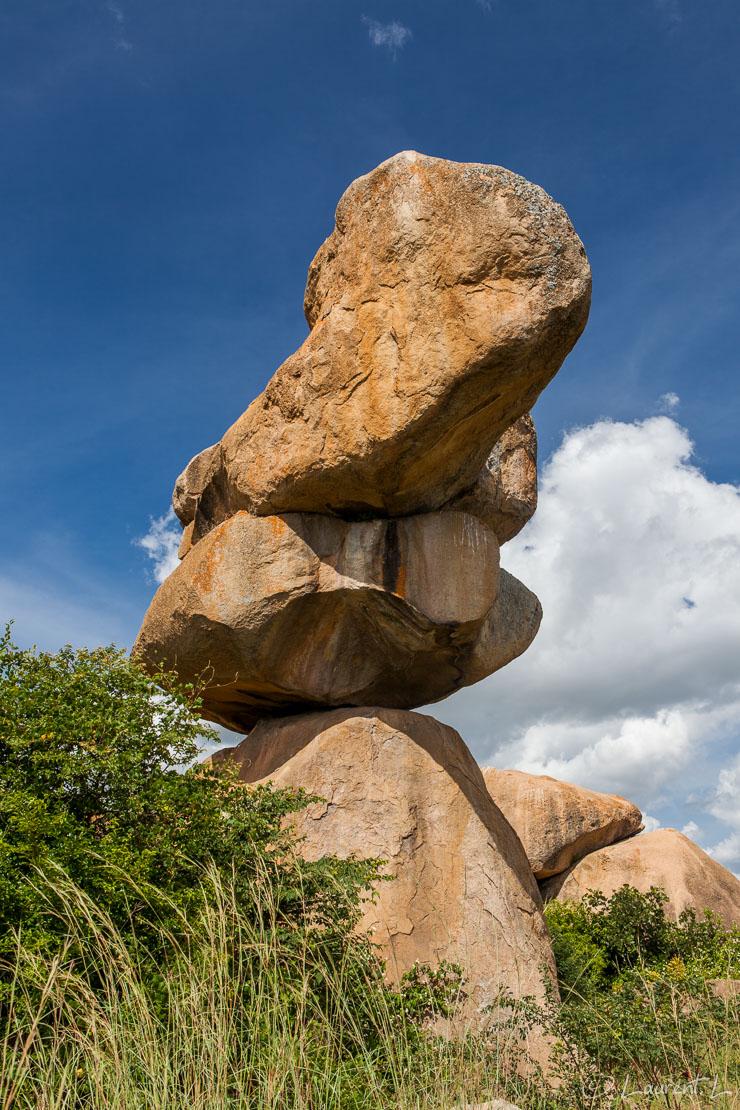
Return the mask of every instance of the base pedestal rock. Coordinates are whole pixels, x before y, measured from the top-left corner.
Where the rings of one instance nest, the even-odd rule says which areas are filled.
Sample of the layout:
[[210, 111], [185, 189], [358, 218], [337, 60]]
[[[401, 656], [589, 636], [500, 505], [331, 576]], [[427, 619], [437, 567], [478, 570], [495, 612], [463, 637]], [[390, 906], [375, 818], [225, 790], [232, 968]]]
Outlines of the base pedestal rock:
[[300, 850], [310, 860], [329, 854], [383, 858], [394, 881], [379, 883], [376, 902], [367, 906], [361, 928], [373, 930], [392, 977], [397, 978], [417, 961], [435, 964], [444, 959], [460, 962], [469, 977], [463, 1020], [481, 1022], [480, 1009], [492, 1001], [500, 987], [509, 987], [515, 996], [530, 995], [543, 999], [543, 968], [555, 979], [554, 959], [537, 887], [520, 841], [487, 793], [480, 769], [458, 733], [426, 715], [374, 707], [307, 714], [261, 723], [238, 747], [217, 753], [212, 762], [236, 761], [241, 781], [303, 788], [327, 800], [296, 816], [297, 832], [305, 837]]

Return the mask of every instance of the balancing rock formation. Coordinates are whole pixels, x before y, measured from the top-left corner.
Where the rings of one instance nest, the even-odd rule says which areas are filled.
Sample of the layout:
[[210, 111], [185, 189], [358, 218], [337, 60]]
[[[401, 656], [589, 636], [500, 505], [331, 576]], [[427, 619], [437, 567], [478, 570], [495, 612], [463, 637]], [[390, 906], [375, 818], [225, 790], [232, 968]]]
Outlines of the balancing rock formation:
[[351, 185], [337, 207], [336, 227], [310, 266], [304, 305], [311, 334], [223, 438], [192, 461], [176, 483], [173, 504], [184, 528], [182, 565], [160, 589], [145, 619], [134, 651], [151, 667], [172, 666], [185, 681], [211, 670], [203, 714], [235, 730], [249, 728], [260, 718], [325, 706], [383, 704], [404, 709], [424, 705], [488, 675], [523, 651], [538, 630], [539, 605], [526, 588], [498, 574], [498, 547], [520, 529], [536, 507], [536, 449], [529, 409], [586, 326], [591, 277], [584, 249], [562, 209], [538, 187], [499, 167], [453, 163], [404, 151]]
[[221, 440], [194, 458], [177, 480], [172, 503], [184, 529], [180, 565], [160, 587], [133, 650], [152, 672], [171, 668], [184, 681], [203, 681], [203, 716], [250, 735], [225, 757], [238, 762], [242, 779], [305, 787], [328, 800], [300, 817], [304, 852], [382, 856], [396, 876], [368, 910], [392, 970], [400, 974], [416, 959], [460, 958], [469, 971], [471, 1015], [502, 987], [539, 995], [540, 968], [554, 966], [537, 886], [522, 845], [486, 789], [479, 769], [457, 732], [410, 711], [487, 676], [527, 649], [542, 616], [535, 595], [499, 566], [499, 548], [522, 528], [536, 508], [536, 437], [529, 411], [586, 326], [591, 277], [584, 250], [563, 209], [538, 187], [499, 167], [451, 162], [404, 151], [351, 184], [338, 204], [335, 228], [310, 265], [304, 305], [310, 334]]

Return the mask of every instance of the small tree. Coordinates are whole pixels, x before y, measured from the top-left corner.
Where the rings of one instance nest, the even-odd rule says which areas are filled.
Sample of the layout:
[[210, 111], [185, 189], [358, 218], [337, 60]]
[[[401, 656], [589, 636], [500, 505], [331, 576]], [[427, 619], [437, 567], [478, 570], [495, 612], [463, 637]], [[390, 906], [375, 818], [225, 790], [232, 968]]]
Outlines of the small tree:
[[207, 897], [204, 870], [215, 866], [234, 888], [245, 912], [259, 913], [253, 894], [254, 875], [273, 876], [279, 896], [276, 919], [290, 932], [309, 927], [328, 943], [332, 936], [346, 937], [358, 918], [362, 891], [377, 877], [377, 862], [329, 858], [306, 864], [294, 852], [294, 835], [285, 818], [313, 800], [302, 791], [243, 788], [227, 774], [201, 768], [182, 769], [196, 759], [204, 739], [217, 739], [217, 734], [200, 720], [198, 691], [163, 674], [152, 677], [115, 647], [75, 650], [68, 646], [56, 653], [20, 649], [12, 643], [9, 626], [0, 640], [0, 954], [13, 948], [15, 931], [22, 928], [25, 944], [54, 944], [58, 926], [42, 884], [43, 875], [60, 868], [123, 930], [143, 927], [133, 888], [147, 883], [163, 894], [162, 913], [191, 912]]

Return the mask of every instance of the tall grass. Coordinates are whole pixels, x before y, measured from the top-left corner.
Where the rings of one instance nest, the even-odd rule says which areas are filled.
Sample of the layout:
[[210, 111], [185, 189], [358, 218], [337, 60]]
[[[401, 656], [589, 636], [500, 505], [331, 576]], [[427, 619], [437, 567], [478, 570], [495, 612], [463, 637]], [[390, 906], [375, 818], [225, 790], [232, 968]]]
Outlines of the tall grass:
[[[21, 934], [3, 972], [0, 1110], [351, 1110], [450, 1110], [505, 1096], [525, 1110], [599, 1110], [617, 1107], [740, 1108], [740, 1043], [737, 1001], [716, 999], [707, 985], [703, 993], [674, 966], [663, 979], [654, 970], [636, 978], [632, 995], [608, 1007], [571, 997], [568, 1022], [554, 1000], [543, 1012], [524, 1002], [486, 1033], [448, 1038], [435, 1034], [445, 1012], [433, 990], [419, 1006], [423, 975], [406, 994], [385, 986], [380, 963], [366, 939], [334, 950], [323, 949], [309, 933], [286, 936], [277, 908], [281, 896], [273, 873], [256, 871], [251, 894], [260, 912], [245, 916], [227, 882], [214, 871], [201, 877], [208, 894], [200, 913], [190, 918], [140, 886], [129, 889], [139, 918], [144, 904], [149, 916], [145, 933], [166, 956], [159, 966], [133, 932], [126, 934], [82, 891], [60, 872], [38, 884], [67, 939], [55, 954], [34, 948]], [[518, 1030], [529, 1033], [535, 1020], [549, 1027], [554, 1061], [550, 1082], [522, 1058]]]
[[[77, 886], [58, 874], [48, 888], [49, 909], [63, 920], [68, 941], [54, 958], [25, 945], [21, 934], [8, 967], [3, 1012], [5, 1035], [0, 1058], [0, 1110], [70, 1110], [80, 1108], [171, 1110], [370, 1110], [440, 1108], [482, 1100], [503, 1087], [514, 1070], [514, 1056], [503, 1072], [504, 1054], [483, 1049], [474, 1038], [452, 1040], [436, 1036], [405, 1016], [403, 996], [384, 987], [376, 955], [361, 938], [334, 963], [310, 944], [286, 945], [274, 911], [280, 896], [271, 883], [254, 880], [254, 894], [262, 913], [246, 918], [217, 872], [203, 878], [211, 886], [204, 910], [194, 921], [179, 917], [177, 935], [170, 929], [160, 938], [169, 958], [154, 976], [148, 952], [120, 930]], [[438, 1016], [430, 1004], [428, 1025]]]

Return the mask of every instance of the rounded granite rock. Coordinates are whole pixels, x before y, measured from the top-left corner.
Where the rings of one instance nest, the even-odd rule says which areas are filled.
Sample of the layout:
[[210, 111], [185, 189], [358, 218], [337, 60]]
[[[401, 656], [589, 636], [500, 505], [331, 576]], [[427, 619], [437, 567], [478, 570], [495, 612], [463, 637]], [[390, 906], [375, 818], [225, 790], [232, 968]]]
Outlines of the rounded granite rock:
[[504, 665], [527, 648], [539, 626], [540, 610], [536, 597], [499, 568], [497, 538], [479, 520], [464, 513], [444, 512], [404, 518], [351, 522], [311, 513], [258, 517], [239, 511], [197, 543], [159, 589], [148, 610], [133, 651], [154, 674], [160, 669], [175, 671], [182, 682], [197, 682], [203, 689], [203, 715], [234, 730], [247, 731], [260, 719], [321, 706], [362, 705], [371, 701], [402, 709], [434, 702]]
[[620, 796], [597, 792], [543, 775], [486, 767], [482, 772], [489, 792], [521, 839], [536, 878], [545, 879], [564, 871], [575, 862], [592, 852], [640, 832], [642, 828], [642, 814], [636, 806]]
[[659, 829], [639, 835], [590, 853], [563, 873], [541, 883], [543, 897], [560, 901], [580, 900], [587, 891], [599, 890], [608, 897], [626, 883], [644, 893], [654, 886], [662, 888], [668, 897], [666, 913], [675, 920], [684, 909], [694, 909], [700, 918], [704, 909], [709, 909], [719, 916], [726, 926], [740, 925], [740, 880], [680, 832], [673, 829]]
[[177, 494], [175, 506], [184, 526], [194, 520], [193, 542], [240, 508], [261, 516], [296, 511], [341, 515], [403, 516], [437, 509], [475, 485], [497, 441], [531, 406], [558, 369], [585, 327], [590, 303], [590, 271], [585, 251], [564, 210], [537, 186], [501, 167], [453, 162], [405, 150], [351, 184], [338, 204], [335, 228], [310, 265], [304, 306], [311, 331], [303, 345], [278, 368], [265, 390], [223, 436], [218, 455], [209, 455], [187, 497]]
[[544, 998], [543, 974], [555, 979], [554, 957], [538, 891], [521, 843], [486, 791], [481, 771], [458, 732], [428, 716], [373, 706], [306, 714], [262, 723], [236, 747], [216, 752], [208, 762], [235, 767], [241, 782], [300, 788], [323, 799], [290, 818], [299, 836], [299, 852], [312, 861], [328, 854], [385, 860], [384, 870], [394, 880], [377, 884], [374, 902], [367, 902], [360, 928], [371, 930], [392, 978], [396, 980], [417, 961], [437, 965], [442, 959], [457, 962], [466, 970], [466, 996], [461, 1018], [479, 1026], [486, 1021], [485, 1007], [493, 1003], [500, 988], [509, 988], [515, 997]]

